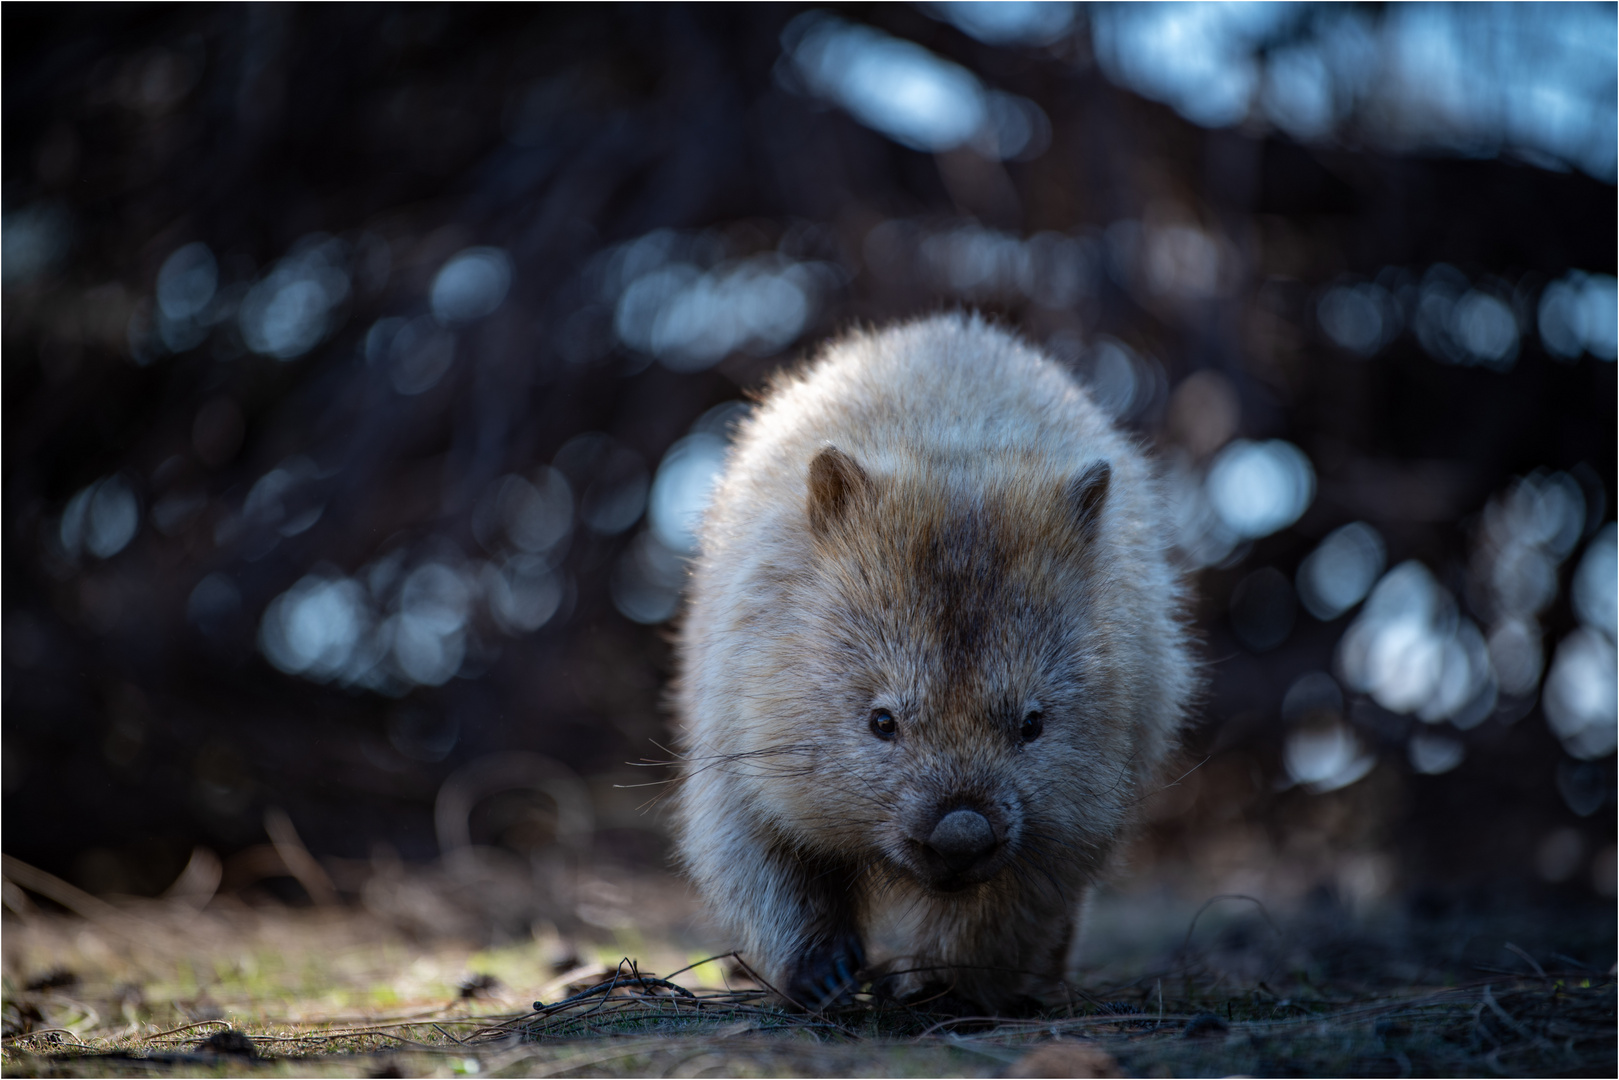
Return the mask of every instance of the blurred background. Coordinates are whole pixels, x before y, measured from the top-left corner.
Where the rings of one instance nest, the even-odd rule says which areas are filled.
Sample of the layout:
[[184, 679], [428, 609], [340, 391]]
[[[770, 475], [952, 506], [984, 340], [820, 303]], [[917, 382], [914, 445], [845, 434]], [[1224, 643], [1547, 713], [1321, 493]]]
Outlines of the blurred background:
[[1614, 5], [1105, 5], [965, 3], [819, 6], [18, 6], [4, 9], [3, 314], [3, 850], [92, 894], [359, 905], [402, 924], [521, 936], [541, 919], [570, 933], [621, 931], [646, 914], [610, 871], [661, 872], [669, 852], [656, 797], [671, 724], [661, 701], [693, 520], [751, 392], [843, 328], [967, 306], [986, 312], [1062, 359], [1157, 456], [1176, 505], [1176, 552], [1193, 578], [1210, 687], [1179, 783], [1152, 797], [1133, 873], [1154, 886], [1348, 904], [1566, 903], [1611, 911], [1615, 885], [1616, 18]]

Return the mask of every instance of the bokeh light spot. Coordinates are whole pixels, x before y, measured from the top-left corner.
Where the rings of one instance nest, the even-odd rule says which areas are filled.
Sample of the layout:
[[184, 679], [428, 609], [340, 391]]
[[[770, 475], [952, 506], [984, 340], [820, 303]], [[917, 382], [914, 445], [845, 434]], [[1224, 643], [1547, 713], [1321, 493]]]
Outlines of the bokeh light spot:
[[1583, 627], [1572, 632], [1559, 643], [1543, 693], [1544, 710], [1548, 723], [1570, 755], [1578, 759], [1591, 760], [1613, 754], [1619, 741], [1619, 691], [1615, 688], [1619, 677], [1614, 642], [1598, 633]]
[[958, 0], [954, 2], [926, 4], [925, 9], [933, 16], [950, 22], [969, 35], [988, 44], [1003, 45], [1046, 45], [1070, 32], [1075, 18], [1075, 5], [1059, 0], [1040, 2], [1033, 0]]
[[77, 557], [82, 551], [101, 559], [108, 559], [122, 550], [133, 540], [139, 528], [140, 510], [135, 494], [123, 479], [115, 475], [96, 482], [81, 490], [67, 504], [57, 533], [62, 547], [70, 557]]
[[1363, 778], [1376, 765], [1376, 757], [1364, 751], [1359, 739], [1345, 724], [1335, 721], [1318, 721], [1298, 727], [1287, 735], [1283, 749], [1284, 766], [1290, 779], [1313, 793], [1323, 793], [1342, 788]]
[[475, 320], [493, 313], [503, 302], [510, 287], [512, 272], [511, 261], [504, 251], [493, 247], [473, 247], [460, 252], [449, 259], [435, 276], [430, 292], [430, 305], [434, 315], [440, 322], [447, 325]]
[[506, 535], [515, 548], [530, 554], [544, 554], [570, 536], [573, 520], [573, 497], [567, 479], [555, 468], [541, 467], [534, 474], [534, 482], [517, 475], [509, 475], [500, 482], [497, 497], [497, 510]]
[[696, 528], [707, 506], [725, 459], [728, 444], [721, 438], [709, 433], [696, 433], [678, 440], [664, 456], [653, 482], [649, 503], [649, 518], [654, 536], [670, 550], [682, 554], [694, 553], [697, 545]]
[[412, 396], [423, 393], [438, 385], [453, 364], [456, 351], [456, 337], [452, 332], [443, 328], [431, 316], [421, 316], [397, 328], [388, 345], [389, 378], [396, 391], [403, 395]]
[[823, 12], [812, 11], [794, 20], [783, 32], [783, 43], [800, 77], [813, 92], [844, 107], [860, 122], [911, 148], [930, 151], [948, 150], [968, 142], [986, 121], [983, 91], [974, 75], [916, 44], [893, 37], [869, 27], [849, 23]]
[[1223, 449], [1212, 464], [1205, 484], [1213, 507], [1232, 532], [1241, 537], [1257, 538], [1269, 535], [1297, 521], [1314, 499], [1315, 477], [1307, 456], [1293, 444], [1282, 440], [1259, 442], [1236, 440]]
[[1465, 747], [1460, 740], [1435, 732], [1420, 730], [1413, 733], [1408, 744], [1408, 757], [1412, 767], [1418, 773], [1428, 775], [1439, 775], [1457, 768], [1465, 758]]
[[243, 299], [237, 316], [245, 344], [254, 352], [281, 360], [291, 360], [308, 352], [336, 328], [342, 307], [350, 293], [347, 244], [318, 235], [304, 238], [270, 273], [251, 287]]
[[0, 277], [8, 285], [28, 283], [52, 271], [68, 252], [72, 236], [72, 220], [67, 210], [55, 202], [41, 201], [17, 211], [5, 213], [0, 223]]
[[620, 557], [610, 580], [611, 597], [618, 612], [635, 622], [650, 625], [663, 622], [672, 617], [679, 607], [680, 593], [686, 578], [686, 561], [680, 552], [672, 550], [660, 540], [656, 531], [647, 530], [640, 533]]
[[1155, 361], [1141, 356], [1122, 342], [1103, 336], [1079, 361], [1076, 368], [1096, 404], [1116, 420], [1127, 422], [1139, 416], [1161, 397], [1166, 387], [1167, 379]]
[[183, 246], [170, 255], [159, 271], [156, 292], [159, 308], [167, 319], [177, 321], [193, 319], [202, 314], [214, 297], [218, 283], [218, 267], [214, 255], [205, 243], [195, 242]]
[[1348, 688], [1368, 695], [1389, 711], [1416, 715], [1429, 723], [1461, 716], [1459, 722], [1468, 725], [1483, 719], [1467, 707], [1490, 693], [1493, 674], [1482, 635], [1471, 621], [1460, 617], [1454, 601], [1419, 561], [1411, 560], [1394, 567], [1377, 583], [1361, 612], [1338, 643], [1338, 666]]
[[1331, 675], [1320, 671], [1305, 673], [1292, 682], [1283, 698], [1281, 709], [1283, 720], [1294, 722], [1308, 719], [1337, 718], [1341, 716], [1344, 706], [1342, 691]]
[[1616, 622], [1619, 618], [1616, 608], [1619, 604], [1619, 548], [1616, 544], [1616, 525], [1610, 522], [1592, 539], [1580, 561], [1572, 582], [1572, 605], [1577, 616], [1585, 625], [1601, 632], [1611, 641], [1616, 640]]
[[1371, 356], [1392, 339], [1398, 327], [1398, 314], [1386, 290], [1375, 284], [1364, 283], [1357, 285], [1338, 285], [1328, 290], [1317, 305], [1317, 318], [1325, 333], [1340, 347], [1359, 356]]
[[621, 342], [658, 358], [666, 367], [683, 373], [706, 369], [738, 349], [760, 356], [773, 354], [791, 343], [804, 331], [814, 311], [816, 288], [813, 275], [807, 268], [778, 255], [768, 254], [724, 264], [707, 273], [688, 263], [671, 263], [646, 273], [627, 285], [615, 308], [614, 327]]
[[441, 685], [452, 677], [460, 667], [465, 654], [465, 628], [473, 591], [460, 573], [442, 562], [427, 562], [413, 570], [404, 580], [399, 593], [399, 612], [394, 621], [393, 655], [401, 671], [414, 682], [424, 685]]
[[1537, 321], [1542, 342], [1547, 351], [1559, 359], [1572, 360], [1585, 351], [1602, 360], [1614, 361], [1619, 339], [1619, 284], [1613, 276], [1574, 271], [1550, 285], [1543, 291], [1537, 310]]
[[1249, 52], [1249, 45], [1285, 14], [1271, 5], [1218, 5], [1166, 4], [1111, 6], [1094, 10], [1093, 27], [1097, 57], [1110, 78], [1130, 86], [1147, 97], [1169, 104], [1189, 120], [1202, 126], [1223, 127], [1236, 123], [1248, 115], [1259, 81], [1258, 69]]
[[813, 94], [841, 106], [861, 123], [910, 148], [938, 153], [969, 144], [984, 156], [1001, 159], [1034, 156], [1048, 140], [1049, 122], [1035, 103], [1004, 92], [986, 92], [974, 74], [916, 44], [863, 25], [850, 23], [822, 11], [809, 11], [788, 24], [781, 39], [798, 80]]
[[1298, 594], [1302, 604], [1317, 620], [1328, 621], [1337, 618], [1365, 598], [1386, 567], [1386, 549], [1380, 534], [1371, 526], [1361, 521], [1334, 529], [1301, 564], [1297, 576]]
[[560, 608], [565, 593], [562, 579], [549, 568], [545, 560], [531, 555], [514, 555], [502, 561], [499, 565], [489, 564], [483, 569], [482, 582], [490, 613], [505, 632], [515, 634], [531, 632], [546, 624]]
[[1208, 456], [1228, 442], [1237, 430], [1240, 420], [1240, 405], [1236, 392], [1229, 379], [1214, 370], [1204, 369], [1189, 374], [1175, 389], [1169, 401], [1166, 422], [1172, 437], [1194, 455], [1200, 458]]
[[1512, 309], [1500, 298], [1481, 291], [1470, 291], [1460, 298], [1451, 309], [1451, 334], [1473, 361], [1497, 369], [1509, 368], [1516, 358], [1518, 349], [1518, 328]]
[[343, 669], [367, 627], [368, 612], [361, 586], [351, 579], [310, 574], [270, 603], [261, 622], [259, 642], [265, 657], [279, 670], [321, 682], [329, 681]]

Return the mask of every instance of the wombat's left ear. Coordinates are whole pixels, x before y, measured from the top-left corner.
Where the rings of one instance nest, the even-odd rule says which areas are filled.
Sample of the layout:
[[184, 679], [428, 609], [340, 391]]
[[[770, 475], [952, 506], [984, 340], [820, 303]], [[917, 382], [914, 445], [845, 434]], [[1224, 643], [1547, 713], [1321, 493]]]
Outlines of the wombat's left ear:
[[1111, 466], [1105, 459], [1095, 463], [1068, 483], [1066, 495], [1076, 523], [1082, 535], [1089, 539], [1095, 535], [1103, 505], [1109, 490], [1111, 478]]
[[826, 446], [812, 459], [809, 470], [807, 508], [811, 526], [817, 535], [825, 535], [846, 516], [854, 503], [865, 496], [872, 486], [870, 478], [852, 457], [833, 446]]

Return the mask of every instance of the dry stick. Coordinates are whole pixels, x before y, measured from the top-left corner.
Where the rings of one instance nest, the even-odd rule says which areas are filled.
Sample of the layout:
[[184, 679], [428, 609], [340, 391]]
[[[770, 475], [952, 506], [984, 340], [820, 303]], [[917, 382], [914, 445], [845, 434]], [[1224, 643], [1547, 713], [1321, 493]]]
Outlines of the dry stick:
[[1546, 1041], [1540, 1036], [1536, 1035], [1528, 1030], [1505, 1010], [1496, 1000], [1491, 991], [1491, 986], [1485, 985], [1482, 994], [1482, 1001], [1493, 1013], [1524, 1039], [1537, 1046]]
[[326, 1037], [327, 1041], [336, 1038], [352, 1038], [364, 1036], [375, 1036], [394, 1040], [404, 1045], [423, 1050], [437, 1051], [445, 1048], [423, 1043], [400, 1036], [387, 1031], [378, 1029], [342, 1033]]
[[735, 950], [727, 953], [709, 957], [705, 959], [693, 962], [664, 976], [664, 979], [672, 979], [676, 976], [706, 964], [728, 958], [739, 958], [739, 951]]
[[1540, 978], [1545, 979], [1547, 976], [1541, 964], [1536, 961], [1529, 953], [1513, 943], [1507, 941], [1504, 947], [1526, 961]]
[[1192, 1013], [1161, 1014], [1158, 1019], [1144, 1014], [1131, 1014], [1112, 1016], [1091, 1016], [1056, 1019], [1027, 1019], [985, 1016], [950, 1017], [937, 1022], [913, 1037], [920, 1040], [954, 1024], [973, 1022], [991, 1022], [997, 1026], [994, 1030], [984, 1033], [984, 1037], [993, 1037], [1006, 1029], [1024, 1029], [1039, 1030], [1047, 1028], [1085, 1028], [1132, 1024], [1153, 1024], [1165, 1021], [1179, 1022], [1192, 1020]]
[[998, 1023], [1002, 1018], [981, 1016], [971, 1017], [953, 1017], [937, 1022], [914, 1037], [920, 1039], [925, 1038], [937, 1031], [955, 1024], [970, 1022], [993, 1022]]
[[99, 1027], [100, 1021], [100, 1012], [87, 1002], [58, 993], [54, 995], [57, 1001], [77, 1007], [83, 1013], [79, 1020], [81, 1027], [88, 1029], [93, 1029]]
[[621, 971], [616, 969], [614, 975], [601, 994], [601, 1000], [595, 1006], [583, 1013], [581, 1017], [588, 1017], [606, 1005], [613, 991], [617, 986]]
[[228, 1021], [220, 1019], [210, 1019], [199, 1021], [143, 1037], [142, 1042], [148, 1042], [174, 1035], [208, 1025], [220, 1025], [227, 1029], [231, 1029], [233, 1025]]
[[254, 1042], [290, 1042], [294, 1043], [317, 1042], [324, 1042], [329, 1041], [328, 1037], [322, 1034], [309, 1033], [300, 1035], [279, 1035], [261, 1034], [249, 1036]]
[[317, 907], [335, 906], [340, 900], [329, 875], [303, 844], [289, 816], [281, 808], [272, 806], [266, 809], [264, 816], [264, 826], [274, 849], [291, 875], [297, 880]]
[[792, 999], [773, 986], [770, 982], [757, 973], [742, 957], [740, 951], [733, 954], [736, 958], [738, 964], [755, 982], [764, 987], [770, 992], [776, 994], [784, 1000], [792, 1001]]
[[[467, 1039], [486, 1031], [501, 1030], [500, 1025], [517, 1021], [524, 1017], [521, 1016], [504, 1020], [494, 1017], [445, 1018], [440, 1020], [403, 1022], [390, 1024], [374, 1025], [379, 1028], [409, 1028], [419, 1026], [432, 1026], [437, 1027], [441, 1024], [451, 1025], [460, 1024], [482, 1024], [484, 1025], [469, 1033]], [[498, 1021], [491, 1024], [484, 1021]]]
[[[419, 1021], [407, 1023], [392, 1023], [373, 1025], [357, 1026], [333, 1030], [323, 1030], [316, 1034], [312, 1033], [310, 1037], [316, 1037], [329, 1039], [371, 1034], [386, 1034], [391, 1028], [412, 1028], [418, 1026], [432, 1026], [432, 1021]], [[391, 1034], [387, 1037], [398, 1037]]]
[[625, 956], [620, 963], [620, 970], [624, 962], [630, 963], [632, 979], [645, 990], [649, 982], [654, 985], [668, 988], [687, 998], [695, 998], [695, 994], [686, 988], [669, 981], [667, 977], [661, 978], [653, 974], [643, 974], [639, 972], [637, 961]]
[[[737, 952], [736, 956], [738, 964], [758, 983], [785, 1000], [804, 1008], [803, 1005], [777, 989], [760, 975]], [[853, 1038], [860, 1039], [858, 1034], [843, 1027], [819, 1010], [811, 1010], [806, 1008], [805, 1012], [809, 1015], [816, 1017], [829, 1026]]]
[[1208, 755], [1173, 781], [1165, 784], [1132, 801], [1130, 805], [1141, 805], [1154, 795], [1171, 789], [1180, 785], [1182, 781], [1197, 771], [1212, 759], [1212, 755]]
[[47, 1028], [6, 1037], [0, 1043], [10, 1043], [16, 1041], [29, 1039], [50, 1034], [56, 1034], [65, 1035], [74, 1040], [74, 1044], [89, 1049], [97, 1049], [93, 1044], [83, 1042], [76, 1034], [69, 1029], [63, 1028]]
[[541, 1001], [535, 1001], [535, 1012], [546, 1013], [580, 1003], [593, 997], [605, 989], [609, 994], [616, 985], [617, 979], [616, 973], [613, 979], [594, 985], [567, 998], [548, 1004]]
[[1245, 894], [1218, 894], [1205, 901], [1194, 915], [1190, 923], [1181, 947], [1183, 954], [1188, 948], [1196, 925], [1202, 914], [1215, 903], [1229, 899], [1246, 900], [1255, 904], [1266, 921], [1279, 937], [1285, 937], [1281, 929], [1269, 913], [1264, 903], [1255, 897]]
[[433, 1015], [453, 1006], [445, 1005], [408, 1014], [376, 1018], [376, 1022], [371, 1022], [371, 1018], [363, 1017], [339, 1017], [325, 1018], [317, 1021], [283, 1018], [276, 1022], [288, 1025], [317, 1023], [322, 1024], [347, 1024], [356, 1028], [371, 1028], [387, 1026], [404, 1026], [423, 1025], [437, 1021], [447, 1023], [469, 1022], [480, 1019], [476, 1017], [461, 1018], [445, 1017], [437, 1017]]
[[0, 855], [0, 871], [15, 884], [47, 898], [88, 920], [108, 927], [130, 938], [135, 939], [125, 924], [145, 925], [143, 920], [11, 855]]

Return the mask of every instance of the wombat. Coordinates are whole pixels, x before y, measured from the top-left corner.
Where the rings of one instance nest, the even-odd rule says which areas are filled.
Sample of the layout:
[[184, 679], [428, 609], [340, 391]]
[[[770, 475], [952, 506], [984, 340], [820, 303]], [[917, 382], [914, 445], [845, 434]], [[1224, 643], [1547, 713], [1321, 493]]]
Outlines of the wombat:
[[1184, 588], [1168, 559], [1169, 521], [1148, 462], [1063, 367], [974, 315], [945, 315], [835, 341], [806, 369], [778, 380], [740, 430], [704, 517], [679, 646], [678, 853], [702, 895], [740, 940], [743, 958], [785, 997], [806, 1008], [823, 1008], [870, 980], [876, 992], [903, 997], [940, 992], [983, 1008], [1004, 1009], [1049, 997], [1063, 976], [1082, 901], [1174, 745], [1198, 680], [1182, 613]]

